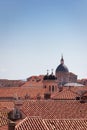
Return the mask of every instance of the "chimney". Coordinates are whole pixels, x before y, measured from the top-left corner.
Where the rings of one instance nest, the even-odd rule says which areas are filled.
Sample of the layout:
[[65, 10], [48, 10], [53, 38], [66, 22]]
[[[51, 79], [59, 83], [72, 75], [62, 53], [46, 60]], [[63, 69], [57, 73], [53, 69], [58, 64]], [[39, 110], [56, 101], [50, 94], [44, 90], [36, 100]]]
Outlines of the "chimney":
[[15, 124], [16, 126], [15, 122], [10, 121], [8, 124], [8, 130], [15, 130]]

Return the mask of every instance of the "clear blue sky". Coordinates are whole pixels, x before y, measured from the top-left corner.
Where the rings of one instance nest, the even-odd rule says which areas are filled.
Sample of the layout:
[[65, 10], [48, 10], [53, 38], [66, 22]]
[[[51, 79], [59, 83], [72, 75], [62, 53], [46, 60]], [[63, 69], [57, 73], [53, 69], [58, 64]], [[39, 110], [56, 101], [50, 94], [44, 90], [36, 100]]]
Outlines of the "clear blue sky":
[[36, 75], [45, 74], [47, 69], [51, 70], [53, 68], [55, 73], [56, 66], [57, 67], [60, 63], [61, 54], [63, 54], [66, 66], [69, 68], [69, 71], [74, 73], [78, 75], [78, 78], [87, 78], [87, 0], [0, 0], [0, 78], [5, 79], [24, 79], [32, 75]]

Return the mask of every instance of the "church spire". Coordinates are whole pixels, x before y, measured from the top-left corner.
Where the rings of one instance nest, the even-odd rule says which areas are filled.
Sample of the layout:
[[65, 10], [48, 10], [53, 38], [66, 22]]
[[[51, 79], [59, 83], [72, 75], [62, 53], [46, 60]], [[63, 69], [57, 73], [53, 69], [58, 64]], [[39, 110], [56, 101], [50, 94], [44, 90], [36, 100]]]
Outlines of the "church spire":
[[63, 55], [61, 55], [61, 61], [60, 59], [61, 64], [65, 64], [64, 63]]

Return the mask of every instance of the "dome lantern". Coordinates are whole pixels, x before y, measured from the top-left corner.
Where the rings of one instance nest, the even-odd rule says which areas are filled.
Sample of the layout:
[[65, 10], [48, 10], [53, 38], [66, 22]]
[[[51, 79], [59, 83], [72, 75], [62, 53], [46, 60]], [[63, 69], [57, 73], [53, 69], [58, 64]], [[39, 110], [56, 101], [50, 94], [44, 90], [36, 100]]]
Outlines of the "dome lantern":
[[68, 68], [67, 67], [64, 63], [64, 60], [62, 55], [60, 62], [60, 65], [57, 67], [56, 72], [56, 73], [59, 72], [69, 72]]
[[63, 54], [61, 57], [60, 63], [63, 64], [64, 64]]

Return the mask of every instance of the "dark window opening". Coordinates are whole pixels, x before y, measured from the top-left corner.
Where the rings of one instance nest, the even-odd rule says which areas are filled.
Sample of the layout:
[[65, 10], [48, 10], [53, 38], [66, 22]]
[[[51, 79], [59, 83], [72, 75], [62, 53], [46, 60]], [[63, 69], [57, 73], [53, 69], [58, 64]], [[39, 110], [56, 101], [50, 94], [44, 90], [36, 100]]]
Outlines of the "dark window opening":
[[52, 86], [52, 92], [54, 92], [54, 86]]
[[49, 86], [49, 92], [51, 92], [51, 86]]

